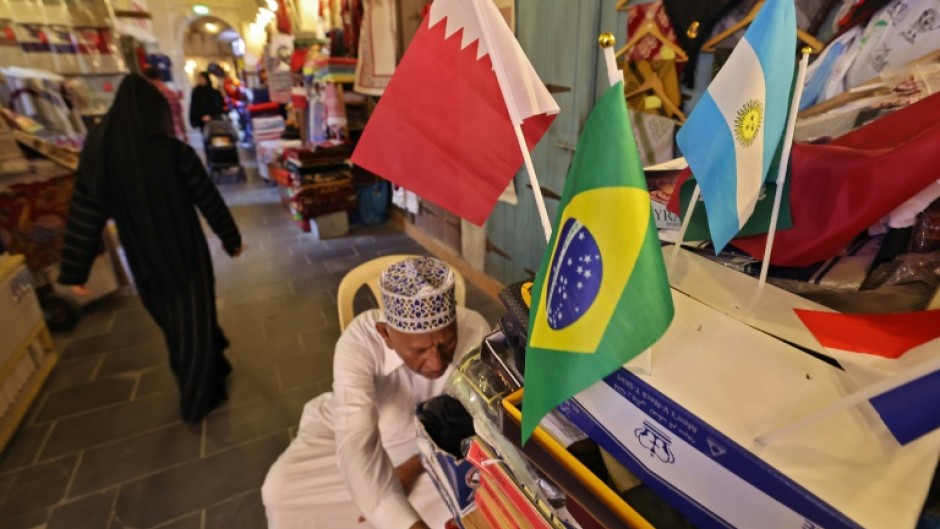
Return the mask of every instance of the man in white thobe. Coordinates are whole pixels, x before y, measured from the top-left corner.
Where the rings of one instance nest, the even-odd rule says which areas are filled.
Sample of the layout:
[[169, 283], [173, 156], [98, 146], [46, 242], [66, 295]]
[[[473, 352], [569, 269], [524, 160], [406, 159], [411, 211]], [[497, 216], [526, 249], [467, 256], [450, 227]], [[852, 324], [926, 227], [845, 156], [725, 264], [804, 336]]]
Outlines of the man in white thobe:
[[415, 405], [442, 393], [445, 383], [452, 371], [455, 352], [459, 356], [479, 345], [490, 328], [480, 314], [455, 305], [453, 273], [446, 264], [430, 257], [409, 258], [386, 269], [379, 280], [384, 309], [368, 311], [358, 316], [341, 335], [335, 349], [333, 392], [319, 396], [305, 405], [297, 437], [271, 468], [261, 489], [270, 529], [441, 529], [451, 515], [421, 465], [416, 444]]

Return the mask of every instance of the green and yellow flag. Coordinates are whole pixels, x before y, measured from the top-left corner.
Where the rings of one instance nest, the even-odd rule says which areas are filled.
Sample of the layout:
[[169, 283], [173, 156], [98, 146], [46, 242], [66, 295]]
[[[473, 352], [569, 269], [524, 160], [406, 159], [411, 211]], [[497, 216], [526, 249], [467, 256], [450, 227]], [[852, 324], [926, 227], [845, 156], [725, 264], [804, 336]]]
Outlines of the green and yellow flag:
[[559, 404], [605, 377], [656, 342], [667, 329], [673, 317], [674, 310], [644, 175], [623, 97], [623, 83], [616, 84], [602, 96], [586, 121], [567, 179], [553, 233], [534, 283], [525, 368], [525, 389], [523, 405], [523, 441], [527, 440], [541, 419]]

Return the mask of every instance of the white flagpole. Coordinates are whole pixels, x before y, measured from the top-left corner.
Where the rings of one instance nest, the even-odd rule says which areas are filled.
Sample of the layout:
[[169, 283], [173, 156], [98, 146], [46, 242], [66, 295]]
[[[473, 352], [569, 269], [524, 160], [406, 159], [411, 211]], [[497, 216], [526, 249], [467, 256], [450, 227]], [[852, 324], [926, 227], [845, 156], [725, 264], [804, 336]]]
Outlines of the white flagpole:
[[803, 56], [799, 64], [794, 92], [788, 117], [787, 125], [784, 138], [784, 142], [776, 184], [777, 185], [765, 250], [761, 268], [758, 289], [762, 290], [765, 286], [770, 264], [770, 258], [777, 228], [779, 213], [793, 139], [795, 123], [799, 108], [811, 48], [806, 47], [802, 50]]
[[[609, 83], [612, 87], [623, 80], [623, 75], [621, 71], [617, 66], [616, 59], [613, 49], [616, 41], [615, 36], [611, 33], [603, 33], [598, 37], [598, 42], [603, 51]], [[647, 351], [646, 375], [652, 376], [653, 354], [653, 350], [651, 346]]]
[[[670, 271], [675, 265], [676, 259], [679, 253], [692, 217], [695, 207], [699, 201], [701, 192], [697, 182], [696, 184], [680, 228], [677, 241], [675, 242], [669, 267]], [[680, 189], [675, 189], [674, 192], [678, 193]], [[680, 212], [681, 210], [681, 200], [680, 202]]]
[[546, 241], [551, 240], [552, 228], [538, 180], [521, 127], [522, 120], [519, 114], [518, 108], [509, 86], [508, 77], [500, 54], [494, 46], [495, 41], [491, 33], [491, 29], [485, 19], [478, 0], [470, 0], [481, 28], [499, 85], [504, 96], [504, 100], [514, 127], [515, 134], [523, 157], [542, 226], [545, 233]]
[[761, 435], [755, 438], [756, 442], [765, 445], [774, 441], [790, 433], [819, 421], [836, 412], [850, 408], [936, 371], [940, 370], [940, 356], [937, 357], [877, 382], [845, 397], [804, 418], [783, 427]]

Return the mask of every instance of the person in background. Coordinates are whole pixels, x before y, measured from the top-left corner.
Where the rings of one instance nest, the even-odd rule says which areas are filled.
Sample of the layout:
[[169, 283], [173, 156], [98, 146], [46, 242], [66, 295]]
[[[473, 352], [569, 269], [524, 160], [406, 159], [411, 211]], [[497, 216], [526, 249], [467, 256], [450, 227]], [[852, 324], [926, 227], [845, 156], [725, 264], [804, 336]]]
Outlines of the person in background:
[[270, 529], [441, 529], [452, 516], [422, 466], [416, 447], [415, 405], [441, 394], [453, 368], [453, 360], [480, 344], [490, 328], [481, 314], [456, 306], [453, 271], [444, 263], [431, 257], [410, 257], [387, 268], [378, 279], [385, 309], [365, 312], [352, 321], [336, 343], [333, 366], [333, 392], [321, 395], [305, 405], [296, 438], [270, 469], [261, 490]]
[[173, 129], [176, 138], [185, 142], [187, 139], [183, 117], [182, 102], [180, 94], [176, 92], [166, 85], [162, 80], [162, 73], [160, 69], [154, 66], [149, 66], [144, 73], [146, 77], [160, 92], [166, 99], [169, 105], [173, 122]]
[[82, 151], [61, 254], [60, 283], [82, 292], [101, 244], [101, 234], [107, 220], [114, 218], [141, 302], [163, 332], [170, 357], [170, 365], [180, 388], [180, 407], [183, 419], [194, 424], [227, 399], [226, 379], [232, 368], [222, 353], [229, 345], [217, 321], [213, 268], [209, 248], [195, 206], [221, 240], [226, 254], [236, 258], [243, 250], [241, 235], [229, 211], [192, 147], [174, 137], [170, 108], [164, 96], [142, 76], [129, 75], [122, 81], [112, 105], [101, 125], [91, 132]]
[[223, 99], [221, 93], [213, 87], [210, 76], [208, 72], [200, 72], [197, 77], [197, 85], [193, 90], [191, 94], [189, 120], [190, 118], [190, 125], [195, 129], [203, 130], [205, 124], [209, 121], [222, 115], [224, 111]]

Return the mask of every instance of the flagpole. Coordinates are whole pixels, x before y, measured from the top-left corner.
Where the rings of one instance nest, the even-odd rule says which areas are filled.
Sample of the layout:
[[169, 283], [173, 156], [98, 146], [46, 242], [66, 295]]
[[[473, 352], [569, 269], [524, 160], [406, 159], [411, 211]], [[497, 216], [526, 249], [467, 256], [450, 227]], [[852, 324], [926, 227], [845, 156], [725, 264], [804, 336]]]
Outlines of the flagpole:
[[806, 46], [802, 51], [803, 55], [798, 68], [797, 77], [785, 132], [783, 149], [781, 154], [780, 165], [776, 183], [776, 190], [768, 234], [761, 269], [758, 289], [762, 290], [765, 286], [770, 264], [770, 259], [776, 233], [779, 214], [793, 140], [796, 119], [799, 108], [807, 66], [812, 49]]
[[[669, 268], [670, 272], [675, 263], [683, 242], [693, 214], [695, 207], [699, 201], [701, 191], [699, 185], [696, 183], [689, 205], [684, 215], [677, 240], [674, 245], [670, 262]], [[679, 205], [681, 212], [681, 199]], [[674, 192], [680, 192], [677, 188]]]
[[766, 445], [788, 434], [817, 422], [839, 411], [847, 409], [930, 374], [940, 369], [940, 356], [937, 357], [872, 384], [835, 402], [812, 414], [786, 426], [763, 434], [755, 438], [756, 443]]
[[[601, 34], [598, 39], [598, 42], [603, 51], [608, 78], [611, 87], [624, 80], [621, 70], [617, 67], [616, 58], [613, 49], [616, 42], [615, 36], [611, 33], [607, 32]], [[646, 350], [647, 354], [646, 373], [647, 376], [652, 376], [653, 354], [653, 349], [651, 347]]]
[[489, 25], [485, 20], [478, 0], [470, 0], [483, 34], [483, 38], [487, 46], [497, 80], [501, 88], [510, 118], [513, 124], [515, 133], [524, 161], [527, 173], [532, 189], [537, 209], [547, 242], [551, 240], [552, 228], [544, 201], [541, 188], [533, 165], [525, 138], [521, 128], [521, 120], [518, 109], [509, 86], [508, 77], [505, 70], [505, 66], [499, 53], [495, 51], [494, 41]]

